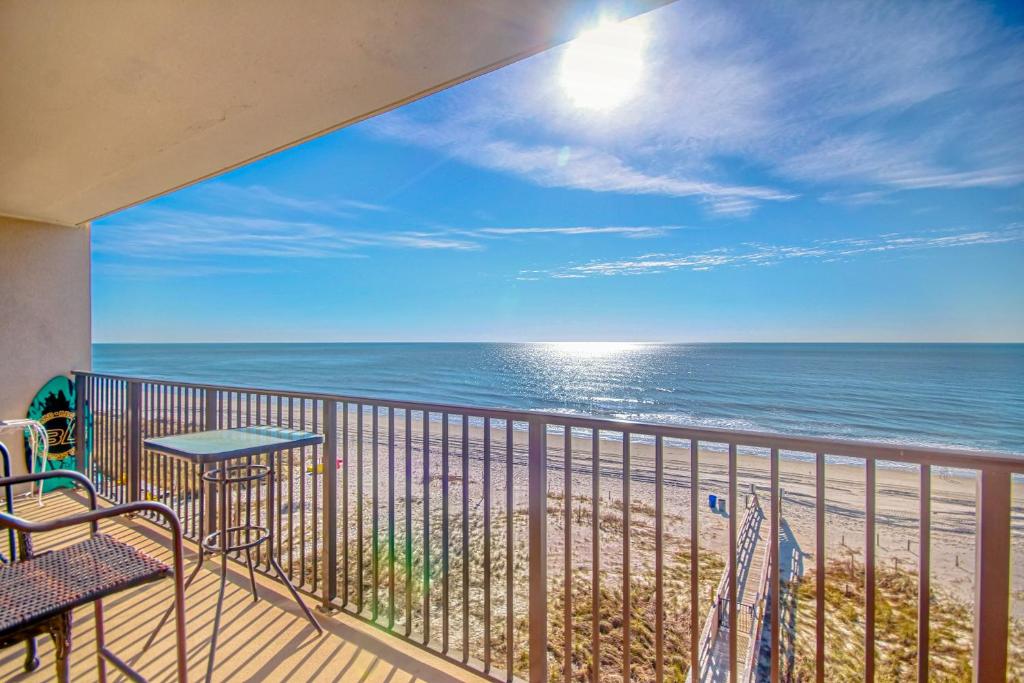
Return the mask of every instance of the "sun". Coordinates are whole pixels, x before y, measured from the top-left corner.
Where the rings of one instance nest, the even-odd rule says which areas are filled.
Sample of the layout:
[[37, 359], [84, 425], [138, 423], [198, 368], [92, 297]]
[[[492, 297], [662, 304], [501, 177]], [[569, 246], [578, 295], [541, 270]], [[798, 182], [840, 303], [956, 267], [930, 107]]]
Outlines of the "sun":
[[560, 79], [563, 89], [577, 106], [590, 109], [608, 109], [620, 104], [636, 92], [644, 71], [644, 53], [647, 36], [642, 24], [634, 20], [623, 22], [602, 21], [596, 28], [584, 32], [567, 46], [562, 59]]

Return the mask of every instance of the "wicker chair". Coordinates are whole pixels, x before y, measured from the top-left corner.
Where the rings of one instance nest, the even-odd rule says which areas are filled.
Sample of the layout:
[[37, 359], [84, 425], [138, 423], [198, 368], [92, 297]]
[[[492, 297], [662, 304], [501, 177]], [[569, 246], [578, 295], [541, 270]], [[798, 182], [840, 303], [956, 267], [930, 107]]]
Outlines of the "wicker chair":
[[[74, 471], [55, 470], [0, 479], [0, 486], [9, 492], [12, 485], [58, 477], [71, 478], [87, 490], [90, 501], [90, 511], [56, 520], [36, 523], [21, 519], [7, 512], [0, 512], [0, 529], [14, 530], [18, 536], [17, 558], [0, 565], [0, 647], [27, 642], [25, 669], [31, 671], [38, 666], [33, 639], [39, 635], [49, 635], [55, 641], [57, 681], [69, 681], [69, 658], [72, 641], [72, 609], [92, 602], [94, 606], [97, 652], [97, 681], [106, 682], [106, 663], [110, 662], [132, 680], [145, 680], [105, 645], [102, 598], [161, 578], [172, 577], [175, 583], [176, 645], [178, 681], [187, 681], [183, 574], [182, 535], [180, 523], [173, 511], [162, 503], [138, 502], [98, 509], [95, 488], [85, 475]], [[172, 533], [174, 558], [173, 568], [107, 535], [98, 533], [98, 520], [139, 512], [156, 513], [166, 521]], [[61, 529], [80, 524], [90, 524], [90, 537], [67, 547], [37, 555], [32, 552], [31, 535]]]

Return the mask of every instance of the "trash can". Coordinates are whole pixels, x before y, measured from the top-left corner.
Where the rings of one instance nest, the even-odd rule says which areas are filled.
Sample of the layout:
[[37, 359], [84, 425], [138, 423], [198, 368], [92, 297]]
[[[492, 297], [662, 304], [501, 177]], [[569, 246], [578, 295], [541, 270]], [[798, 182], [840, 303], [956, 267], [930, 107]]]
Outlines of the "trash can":
[[723, 498], [718, 498], [717, 502], [718, 512], [724, 514], [726, 511], [726, 500]]
[[708, 499], [709, 501], [709, 506], [712, 511], [716, 510], [716, 506], [717, 496], [713, 494], [711, 494]]

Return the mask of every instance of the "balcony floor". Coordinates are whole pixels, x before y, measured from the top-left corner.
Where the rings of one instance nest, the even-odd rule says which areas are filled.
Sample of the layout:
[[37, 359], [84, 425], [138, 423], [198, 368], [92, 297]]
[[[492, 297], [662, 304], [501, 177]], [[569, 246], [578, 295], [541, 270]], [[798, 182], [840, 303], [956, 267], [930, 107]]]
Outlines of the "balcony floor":
[[[257, 577], [261, 600], [253, 603], [244, 566], [229, 563], [229, 576], [214, 676], [216, 681], [356, 681], [402, 683], [413, 681], [477, 682], [486, 680], [408, 643], [376, 632], [373, 628], [347, 615], [326, 616], [317, 613], [326, 633], [318, 638], [282, 585], [262, 575]], [[173, 618], [163, 629], [153, 648], [143, 653], [142, 646], [154, 624], [173, 597], [172, 583], [167, 580], [122, 593], [105, 601], [107, 644], [113, 651], [131, 663], [150, 681], [173, 681], [175, 672]], [[218, 572], [209, 561], [187, 592], [189, 678], [200, 682], [205, 677], [209, 638], [218, 586]], [[156, 526], [142, 521], [121, 519], [102, 523], [101, 530], [170, 563], [169, 536]], [[96, 656], [91, 605], [75, 610], [71, 667], [71, 680], [96, 680]], [[51, 640], [38, 637], [40, 668], [29, 675], [23, 671], [24, 648], [20, 646], [0, 650], [0, 681], [48, 681], [54, 679], [54, 658]], [[19, 496], [18, 515], [37, 521], [67, 515], [87, 509], [78, 494], [51, 493], [45, 497], [44, 507]], [[78, 540], [87, 533], [86, 525], [71, 531], [53, 533], [34, 538], [37, 552]], [[195, 558], [194, 543], [186, 541], [186, 574]], [[113, 668], [108, 665], [111, 680], [122, 679]], [[307, 605], [315, 601], [306, 595]]]

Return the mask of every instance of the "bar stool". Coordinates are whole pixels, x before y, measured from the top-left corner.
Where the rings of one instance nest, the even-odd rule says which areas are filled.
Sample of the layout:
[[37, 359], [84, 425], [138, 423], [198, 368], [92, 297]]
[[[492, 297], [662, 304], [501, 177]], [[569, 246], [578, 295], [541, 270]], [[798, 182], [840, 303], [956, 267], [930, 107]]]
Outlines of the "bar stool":
[[[185, 589], [190, 585], [203, 565], [206, 555], [221, 557], [221, 569], [220, 584], [211, 639], [206, 681], [212, 680], [217, 642], [227, 579], [227, 562], [229, 554], [244, 551], [254, 602], [259, 600], [252, 560], [252, 550], [265, 542], [270, 542], [269, 562], [294, 599], [318, 633], [323, 633], [322, 628], [302, 599], [272, 552], [274, 536], [272, 529], [274, 520], [268, 520], [268, 527], [245, 523], [228, 527], [228, 503], [230, 499], [230, 487], [237, 486], [239, 499], [246, 490], [244, 505], [250, 507], [253, 485], [269, 484], [267, 497], [272, 497], [274, 488], [273, 469], [267, 465], [246, 463], [230, 465], [226, 461], [213, 468], [204, 470], [202, 480], [215, 487], [218, 501], [218, 518], [217, 529], [203, 537], [199, 544], [199, 557], [193, 570], [185, 583]], [[170, 613], [169, 609], [163, 616], [147, 643], [148, 648]], [[200, 518], [203, 518], [203, 500], [204, 496], [200, 496]]]

